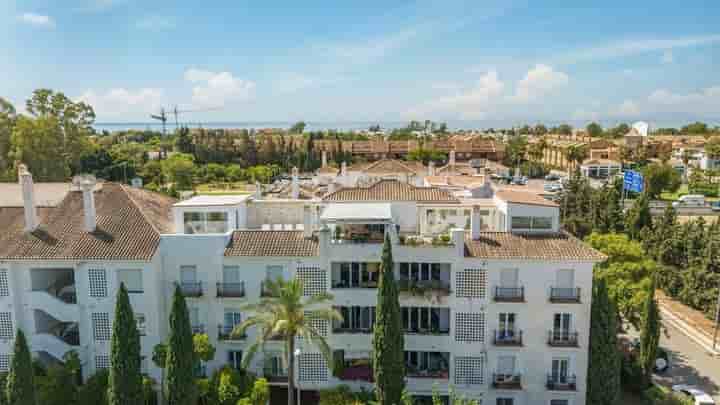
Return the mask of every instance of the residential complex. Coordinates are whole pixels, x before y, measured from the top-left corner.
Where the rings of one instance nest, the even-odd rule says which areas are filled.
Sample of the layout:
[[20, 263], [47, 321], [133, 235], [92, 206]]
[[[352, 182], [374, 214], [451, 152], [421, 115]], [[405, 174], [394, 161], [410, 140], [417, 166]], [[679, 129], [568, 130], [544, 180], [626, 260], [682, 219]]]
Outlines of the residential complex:
[[[240, 337], [231, 331], [249, 315], [242, 308], [267, 296], [266, 281], [280, 277], [302, 279], [305, 296], [330, 292], [343, 322], [314, 321], [333, 349], [333, 364], [328, 364], [317, 349], [299, 340], [296, 365], [299, 388], [307, 392], [344, 384], [356, 389], [373, 389], [370, 355], [380, 257], [384, 238], [391, 240], [402, 313], [408, 391], [420, 401], [429, 399], [434, 386], [445, 395], [451, 387], [462, 396], [480, 399], [486, 404], [585, 405], [593, 264], [605, 257], [560, 230], [559, 206], [530, 193], [492, 188], [488, 183], [470, 198], [459, 198], [444, 189], [387, 178], [352, 186], [341, 185], [319, 197], [300, 198], [298, 192], [285, 199], [259, 192], [249, 196], [198, 196], [181, 201], [121, 184], [96, 182], [92, 177], [78, 177], [69, 185], [33, 184], [31, 174], [21, 167], [18, 184], [0, 185], [8, 196], [0, 200], [0, 369], [7, 369], [15, 327], [27, 331], [33, 353], [45, 362], [60, 361], [70, 349], [79, 352], [85, 377], [108, 365], [114, 299], [121, 281], [127, 286], [142, 336], [143, 370], [159, 380], [161, 372], [149, 361], [154, 345], [166, 339], [171, 295], [177, 285], [186, 296], [193, 330], [208, 334], [218, 350], [214, 360], [203, 365], [204, 374], [227, 364], [237, 368], [256, 333], [252, 328]], [[268, 343], [249, 368], [275, 386], [283, 387], [287, 381], [281, 341]], [[292, 188], [299, 192], [295, 175]]]

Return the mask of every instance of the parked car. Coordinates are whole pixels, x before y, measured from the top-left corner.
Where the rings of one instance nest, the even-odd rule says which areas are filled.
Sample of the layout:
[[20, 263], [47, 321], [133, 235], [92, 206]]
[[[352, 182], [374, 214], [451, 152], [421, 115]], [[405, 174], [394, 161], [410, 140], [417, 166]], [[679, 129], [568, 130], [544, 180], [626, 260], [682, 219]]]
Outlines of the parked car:
[[678, 200], [672, 203], [673, 207], [705, 207], [705, 197], [702, 195], [690, 194], [692, 195], [685, 195], [681, 196]]
[[559, 183], [545, 183], [544, 186], [544, 191], [549, 192], [556, 192], [561, 191], [563, 190], [563, 186], [562, 184], [558, 182]]
[[714, 211], [720, 211], [720, 201], [716, 201], [712, 203], [711, 204], [711, 209]]
[[545, 179], [547, 181], [556, 181], [560, 180], [560, 176], [557, 174], [551, 173], [547, 175], [546, 174]]
[[708, 394], [696, 387], [691, 385], [679, 384], [681, 385], [673, 385], [672, 390], [677, 393], [684, 395], [688, 397], [692, 400], [694, 405], [715, 405], [714, 400]]

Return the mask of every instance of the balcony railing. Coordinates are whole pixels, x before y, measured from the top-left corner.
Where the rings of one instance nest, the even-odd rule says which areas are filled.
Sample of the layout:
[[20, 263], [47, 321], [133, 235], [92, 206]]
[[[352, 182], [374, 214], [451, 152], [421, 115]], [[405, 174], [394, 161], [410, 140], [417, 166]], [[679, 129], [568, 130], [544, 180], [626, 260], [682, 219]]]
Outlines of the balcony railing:
[[440, 379], [449, 379], [449, 370], [447, 369], [432, 370], [422, 369], [420, 370], [408, 368], [406, 370], [406, 376], [412, 378], [417, 378]]
[[562, 330], [552, 330], [548, 332], [548, 345], [556, 347], [578, 347], [578, 333]]
[[399, 289], [401, 292], [405, 292], [415, 296], [425, 296], [426, 293], [431, 292], [435, 292], [444, 295], [450, 295], [450, 282], [441, 280], [423, 280], [401, 279], [399, 281]]
[[372, 334], [373, 332], [373, 328], [348, 328], [334, 327], [333, 329], [333, 333], [336, 334]]
[[496, 287], [495, 290], [494, 300], [497, 302], [524, 302], [525, 299], [524, 294], [524, 287]]
[[191, 325], [191, 330], [193, 334], [204, 334], [205, 332], [205, 325], [201, 324]]
[[240, 298], [245, 297], [245, 293], [244, 282], [227, 283], [223, 283], [219, 282], [217, 285], [217, 297], [230, 298]]
[[516, 390], [522, 389], [522, 383], [521, 374], [510, 374], [494, 373], [492, 383], [493, 388], [497, 389]]
[[218, 325], [218, 340], [225, 341], [232, 341], [243, 340], [247, 338], [247, 335], [244, 333], [240, 334], [236, 333], [233, 333], [236, 327], [232, 325]]
[[580, 303], [580, 287], [573, 288], [569, 288], [551, 287], [550, 294], [550, 301], [554, 303]]
[[548, 390], [559, 391], [576, 391], [576, 376], [574, 375], [562, 376], [564, 375], [555, 375], [551, 373], [547, 375], [547, 379], [546, 386]]
[[202, 282], [182, 282], [178, 283], [178, 284], [183, 295], [187, 297], [199, 297], [203, 295]]
[[266, 365], [263, 369], [263, 373], [265, 378], [269, 382], [273, 383], [284, 382], [288, 382], [288, 376], [287, 369], [284, 368], [274, 367], [270, 365]]
[[494, 334], [494, 338], [493, 343], [497, 346], [522, 346], [522, 331], [518, 331], [496, 330]]
[[428, 329], [404, 329], [404, 333], [408, 335], [415, 335], [436, 336], [449, 335], [449, 328], [432, 328]]

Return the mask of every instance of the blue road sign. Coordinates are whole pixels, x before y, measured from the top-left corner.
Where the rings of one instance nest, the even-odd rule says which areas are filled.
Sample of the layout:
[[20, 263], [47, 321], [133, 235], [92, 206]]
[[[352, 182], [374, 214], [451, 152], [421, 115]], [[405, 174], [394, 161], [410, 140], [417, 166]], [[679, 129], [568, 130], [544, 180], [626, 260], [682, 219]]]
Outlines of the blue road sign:
[[644, 187], [644, 178], [641, 173], [633, 170], [627, 170], [624, 175], [624, 189], [635, 192], [639, 193], [643, 191]]

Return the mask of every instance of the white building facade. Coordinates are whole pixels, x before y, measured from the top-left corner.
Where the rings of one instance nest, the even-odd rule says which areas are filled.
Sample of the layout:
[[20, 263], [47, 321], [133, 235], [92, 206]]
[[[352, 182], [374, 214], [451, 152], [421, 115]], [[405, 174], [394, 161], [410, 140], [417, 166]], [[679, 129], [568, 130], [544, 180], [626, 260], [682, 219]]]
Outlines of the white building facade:
[[[245, 350], [257, 337], [251, 328], [244, 337], [230, 332], [249, 315], [243, 308], [265, 296], [264, 281], [278, 277], [302, 279], [306, 296], [329, 292], [344, 321], [332, 323], [317, 320], [316, 325], [333, 349], [333, 361], [329, 364], [315, 347], [300, 341], [296, 374], [300, 388], [308, 392], [345, 384], [355, 389], [372, 389], [371, 350], [382, 242], [386, 235], [391, 239], [402, 314], [408, 391], [421, 401], [430, 397], [434, 386], [444, 395], [452, 388], [460, 395], [481, 400], [483, 404], [518, 404], [583, 405], [585, 401], [593, 265], [605, 257], [559, 230], [558, 206], [534, 196], [500, 192], [488, 199], [458, 200], [445, 191], [394, 181], [381, 181], [369, 186], [343, 188], [320, 199], [276, 202], [254, 198], [200, 197], [178, 202], [148, 192], [108, 183], [97, 190], [71, 191], [52, 212], [39, 216], [34, 229], [24, 230], [27, 210], [36, 210], [31, 199], [4, 224], [12, 231], [0, 241], [0, 368], [8, 367], [15, 327], [26, 331], [34, 354], [49, 361], [60, 361], [70, 349], [79, 352], [86, 376], [107, 365], [115, 295], [120, 282], [126, 282], [141, 331], [145, 372], [158, 379], [161, 373], [149, 361], [153, 346], [167, 337], [167, 321], [173, 289], [178, 285], [186, 296], [193, 331], [207, 334], [218, 349], [214, 360], [203, 365], [208, 373], [226, 364], [239, 368]], [[281, 388], [287, 381], [281, 342], [271, 342], [254, 359], [249, 369]], [[264, 224], [294, 203], [297, 212], [290, 224]], [[97, 219], [95, 229], [87, 229], [88, 214]], [[263, 222], [248, 216], [263, 211]], [[444, 218], [452, 223], [444, 227], [436, 223]], [[96, 207], [86, 207], [90, 195]], [[426, 224], [432, 211], [433, 227]], [[435, 215], [442, 209], [453, 215]]]

